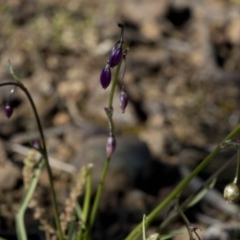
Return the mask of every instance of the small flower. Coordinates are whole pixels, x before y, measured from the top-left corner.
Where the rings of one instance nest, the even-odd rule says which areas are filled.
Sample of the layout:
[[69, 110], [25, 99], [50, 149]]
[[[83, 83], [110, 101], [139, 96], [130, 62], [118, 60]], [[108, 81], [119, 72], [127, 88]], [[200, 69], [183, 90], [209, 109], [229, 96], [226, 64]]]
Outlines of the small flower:
[[114, 136], [109, 136], [107, 140], [106, 149], [106, 151], [107, 157], [111, 157], [111, 156], [115, 150], [116, 146], [116, 140]]
[[6, 117], [9, 118], [10, 118], [13, 112], [13, 108], [9, 102], [4, 106], [4, 112]]
[[238, 186], [234, 183], [231, 183], [227, 185], [224, 189], [224, 194], [223, 194], [225, 199], [229, 202], [231, 203], [232, 202], [237, 202], [239, 200], [240, 196], [240, 191]]
[[39, 140], [33, 140], [32, 144], [35, 149], [40, 149], [40, 147], [41, 145]]
[[128, 104], [128, 97], [125, 91], [122, 90], [120, 94], [119, 101], [120, 99], [120, 108], [122, 109], [122, 113], [124, 113], [126, 108]]
[[111, 81], [111, 71], [109, 63], [108, 62], [102, 71], [100, 77], [100, 82], [103, 88], [106, 89], [109, 85]]

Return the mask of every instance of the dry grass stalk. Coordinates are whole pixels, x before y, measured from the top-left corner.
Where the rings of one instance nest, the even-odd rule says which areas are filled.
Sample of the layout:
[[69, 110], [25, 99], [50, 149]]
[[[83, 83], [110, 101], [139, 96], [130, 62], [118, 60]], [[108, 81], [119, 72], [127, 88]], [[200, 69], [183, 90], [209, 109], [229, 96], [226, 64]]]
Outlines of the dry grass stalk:
[[80, 171], [75, 180], [75, 183], [70, 192], [69, 196], [66, 200], [65, 202], [65, 206], [64, 210], [60, 216], [61, 226], [64, 232], [65, 231], [66, 231], [68, 225], [73, 219], [73, 214], [75, 205], [76, 206], [78, 198], [83, 192], [84, 187], [85, 185], [87, 172], [88, 168], [85, 166], [80, 169]]

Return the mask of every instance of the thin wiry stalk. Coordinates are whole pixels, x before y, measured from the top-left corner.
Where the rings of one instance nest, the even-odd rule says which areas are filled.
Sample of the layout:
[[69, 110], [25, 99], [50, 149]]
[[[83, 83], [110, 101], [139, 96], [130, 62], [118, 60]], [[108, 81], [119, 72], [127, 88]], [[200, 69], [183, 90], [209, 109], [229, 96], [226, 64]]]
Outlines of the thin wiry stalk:
[[43, 156], [47, 171], [49, 179], [50, 186], [51, 200], [52, 200], [54, 216], [56, 224], [59, 240], [64, 240], [62, 230], [60, 225], [59, 214], [57, 203], [55, 190], [53, 184], [53, 177], [51, 168], [49, 163], [48, 154], [46, 146], [46, 143], [44, 135], [43, 130], [37, 110], [31, 95], [28, 90], [22, 83], [16, 82], [6, 82], [0, 84], [0, 87], [7, 86], [15, 86], [19, 88], [24, 92], [28, 99], [34, 114], [34, 116], [36, 120], [37, 125], [41, 140], [42, 146], [42, 156]]

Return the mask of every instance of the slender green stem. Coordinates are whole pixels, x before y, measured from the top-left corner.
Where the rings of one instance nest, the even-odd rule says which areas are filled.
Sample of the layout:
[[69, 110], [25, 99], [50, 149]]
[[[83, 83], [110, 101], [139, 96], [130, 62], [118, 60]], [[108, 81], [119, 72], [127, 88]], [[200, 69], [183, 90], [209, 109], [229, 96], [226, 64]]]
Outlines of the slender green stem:
[[83, 210], [83, 214], [82, 219], [84, 222], [85, 224], [87, 221], [89, 210], [90, 203], [91, 197], [92, 181], [92, 169], [93, 165], [92, 164], [89, 166], [88, 167], [86, 183], [86, 188], [84, 200]]
[[[212, 175], [207, 179], [203, 185], [197, 192], [193, 194], [184, 201], [181, 205], [181, 209], [185, 210], [187, 207], [187, 206], [192, 200], [197, 193], [203, 188], [204, 188], [209, 185], [211, 181], [219, 175], [235, 160], [236, 156], [235, 154], [232, 158], [231, 158], [225, 163]], [[160, 230], [164, 229], [168, 224], [178, 216], [178, 214], [177, 212], [173, 212], [162, 222], [160, 226]]]
[[116, 86], [117, 84], [117, 80], [119, 75], [120, 67], [121, 69], [122, 59], [121, 61], [117, 67], [116, 70], [113, 81], [112, 81], [110, 94], [109, 98], [109, 102], [108, 104], [109, 108], [111, 108], [113, 103], [113, 99], [115, 91]]
[[101, 179], [98, 186], [97, 191], [94, 202], [91, 213], [89, 223], [88, 229], [88, 233], [87, 235], [89, 238], [89, 235], [93, 226], [96, 217], [99, 204], [103, 188], [106, 176], [110, 161], [110, 158], [107, 158], [105, 161], [104, 166], [101, 177]]
[[[110, 157], [108, 158], [106, 158], [104, 165], [103, 171], [101, 176], [100, 181], [98, 186], [96, 195], [94, 201], [90, 217], [89, 224], [86, 235], [86, 238], [84, 239], [88, 239], [94, 223], [96, 218], [98, 208], [103, 189], [104, 184], [106, 176], [109, 166], [110, 161]], [[105, 109], [109, 120], [109, 125], [110, 135], [114, 136], [115, 132], [114, 125], [112, 118], [113, 112], [112, 112], [113, 107], [112, 107], [115, 90], [117, 83], [119, 72], [121, 67], [122, 59], [121, 61], [117, 67], [111, 86], [111, 89], [109, 97], [108, 108]], [[109, 115], [107, 111], [111, 111]]]
[[70, 223], [68, 227], [68, 235], [67, 233], [68, 237], [68, 240], [76, 240], [76, 219], [73, 219]]
[[[79, 221], [82, 221], [83, 212], [81, 208], [81, 207], [78, 202], [75, 205], [74, 209], [77, 217]], [[76, 239], [78, 240], [82, 240], [83, 229], [87, 228], [86, 227], [84, 222], [82, 222], [80, 223], [85, 225], [84, 226], [80, 225], [79, 228], [78, 232], [75, 234], [77, 235]]]
[[113, 119], [112, 120], [113, 112], [113, 99], [117, 83], [118, 77], [122, 62], [122, 59], [117, 68], [115, 72], [114, 78], [112, 82], [111, 87], [109, 98], [108, 106], [109, 107], [105, 108], [106, 115], [107, 113], [109, 128], [109, 134], [112, 136], [114, 136], [115, 131]]
[[82, 210], [79, 204], [77, 203], [75, 206], [75, 212], [79, 220], [83, 219], [82, 218], [82, 213], [83, 215]]
[[[88, 165], [86, 184], [86, 189], [84, 199], [83, 208], [82, 217], [79, 219], [82, 220], [85, 227], [88, 220], [89, 209], [91, 197], [92, 187], [92, 171], [93, 165], [91, 164]], [[83, 231], [82, 227], [81, 227], [78, 233], [77, 238], [79, 240], [81, 240], [83, 236], [83, 234], [85, 234], [87, 233]]]
[[41, 158], [37, 164], [37, 166], [35, 167], [33, 176], [30, 183], [29, 187], [22, 200], [20, 204], [19, 209], [16, 215], [16, 221], [17, 235], [19, 240], [26, 240], [28, 239], [24, 222], [24, 214], [31, 199], [34, 192], [36, 188], [41, 171], [44, 163], [43, 159]]
[[[76, 240], [83, 240], [84, 239], [83, 235], [84, 237], [84, 230], [81, 225], [77, 233], [77, 237]], [[87, 234], [86, 231], [85, 233]]]
[[146, 236], [145, 227], [145, 221], [146, 217], [144, 213], [142, 223], [142, 230], [143, 240], [146, 240]]
[[[192, 172], [180, 182], [170, 194], [148, 215], [148, 217], [145, 223], [147, 227], [167, 205], [169, 205], [172, 200], [181, 193], [181, 192], [193, 178], [201, 172], [209, 163], [221, 150], [219, 146], [206, 157]], [[133, 240], [137, 238], [141, 233], [141, 223], [139, 223], [125, 239], [126, 240]], [[240, 125], [238, 125], [224, 140], [224, 141], [232, 139], [232, 138], [240, 132]]]
[[6, 82], [0, 84], [0, 87], [12, 85], [12, 86], [16, 86], [20, 88], [26, 95], [29, 101], [35, 117], [40, 135], [42, 146], [42, 154], [44, 158], [47, 171], [49, 179], [50, 186], [51, 200], [52, 200], [54, 216], [56, 224], [59, 240], [64, 240], [63, 235], [60, 223], [59, 217], [59, 213], [57, 205], [56, 195], [55, 190], [53, 184], [53, 177], [51, 169], [49, 162], [48, 156], [45, 139], [43, 131], [36, 107], [32, 98], [31, 95], [27, 89], [23, 84], [14, 82]]
[[237, 184], [239, 172], [240, 158], [240, 150], [238, 147], [237, 152], [237, 165], [235, 177], [233, 183], [236, 184]]
[[[193, 227], [191, 227], [191, 231], [194, 232], [198, 239], [198, 240], [202, 240], [201, 239], [196, 230], [199, 228]], [[201, 229], [199, 227], [200, 231]]]
[[14, 73], [12, 65], [10, 60], [8, 60], [9, 62], [9, 69], [10, 73], [14, 79], [18, 84], [23, 85], [19, 77]]
[[176, 208], [179, 214], [183, 220], [186, 226], [187, 230], [189, 234], [190, 240], [193, 240], [193, 236], [191, 231], [189, 227], [190, 227], [190, 223], [186, 216], [183, 212], [180, 206], [179, 205], [178, 199], [177, 198], [175, 205]]

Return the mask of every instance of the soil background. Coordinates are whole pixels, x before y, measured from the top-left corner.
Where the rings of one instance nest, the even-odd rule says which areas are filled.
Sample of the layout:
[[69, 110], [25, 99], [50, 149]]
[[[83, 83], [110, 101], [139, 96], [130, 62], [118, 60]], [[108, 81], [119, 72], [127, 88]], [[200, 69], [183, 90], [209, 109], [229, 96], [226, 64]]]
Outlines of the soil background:
[[[239, 123], [240, 75], [240, 0], [147, 0], [117, 1], [97, 0], [37, 0], [2, 0], [0, 6], [0, 82], [13, 81], [9, 71], [9, 59], [15, 71], [32, 95], [44, 127], [49, 154], [52, 160], [55, 183], [60, 209], [64, 211], [64, 204], [79, 169], [89, 163], [94, 163], [93, 191], [95, 190], [105, 159], [105, 145], [108, 134], [108, 123], [104, 108], [108, 103], [109, 89], [103, 90], [99, 81], [100, 74], [107, 61], [110, 51], [120, 36], [120, 30], [117, 26], [118, 21], [125, 24], [125, 45], [130, 47], [127, 58], [125, 85], [129, 100], [129, 104], [124, 114], [120, 111], [119, 104], [120, 83], [114, 97], [114, 121], [118, 146], [112, 160], [92, 239], [124, 239], [133, 227], [142, 220], [143, 214], [147, 214], [170, 193], [174, 187], [187, 173], [181, 170], [183, 166], [188, 170], [193, 169]], [[39, 137], [33, 115], [26, 97], [16, 88], [10, 99], [14, 109], [12, 117], [8, 120], [4, 113], [0, 115], [0, 235], [8, 239], [16, 239], [14, 217], [24, 192], [22, 172], [24, 166], [23, 161], [31, 148], [31, 142]], [[217, 225], [222, 232], [217, 239], [232, 239], [228, 233], [239, 226], [239, 204], [233, 205], [234, 211], [230, 210], [221, 197], [225, 184], [232, 182], [235, 175], [236, 161], [219, 176], [214, 194], [218, 196], [217, 201], [212, 197], [204, 199], [186, 213], [192, 223], [202, 228], [201, 235], [203, 239], [210, 239], [205, 233], [212, 227]], [[48, 218], [51, 223], [51, 211], [47, 173], [43, 170], [35, 198], [48, 213]], [[235, 153], [235, 149], [222, 152], [200, 175], [198, 180], [203, 181], [209, 177]], [[25, 216], [30, 239], [46, 239], [47, 235], [40, 231], [38, 220], [34, 220], [35, 210], [31, 207]], [[148, 235], [158, 231], [159, 225], [163, 222], [165, 213], [161, 213], [147, 230]], [[12, 87], [0, 88], [0, 100], [2, 112]], [[165, 229], [165, 233], [177, 229], [186, 230], [181, 219], [177, 219]], [[194, 183], [182, 193], [182, 200], [196, 191], [198, 186]], [[175, 240], [188, 238], [185, 233], [174, 237]], [[219, 238], [225, 234], [227, 238]]]

